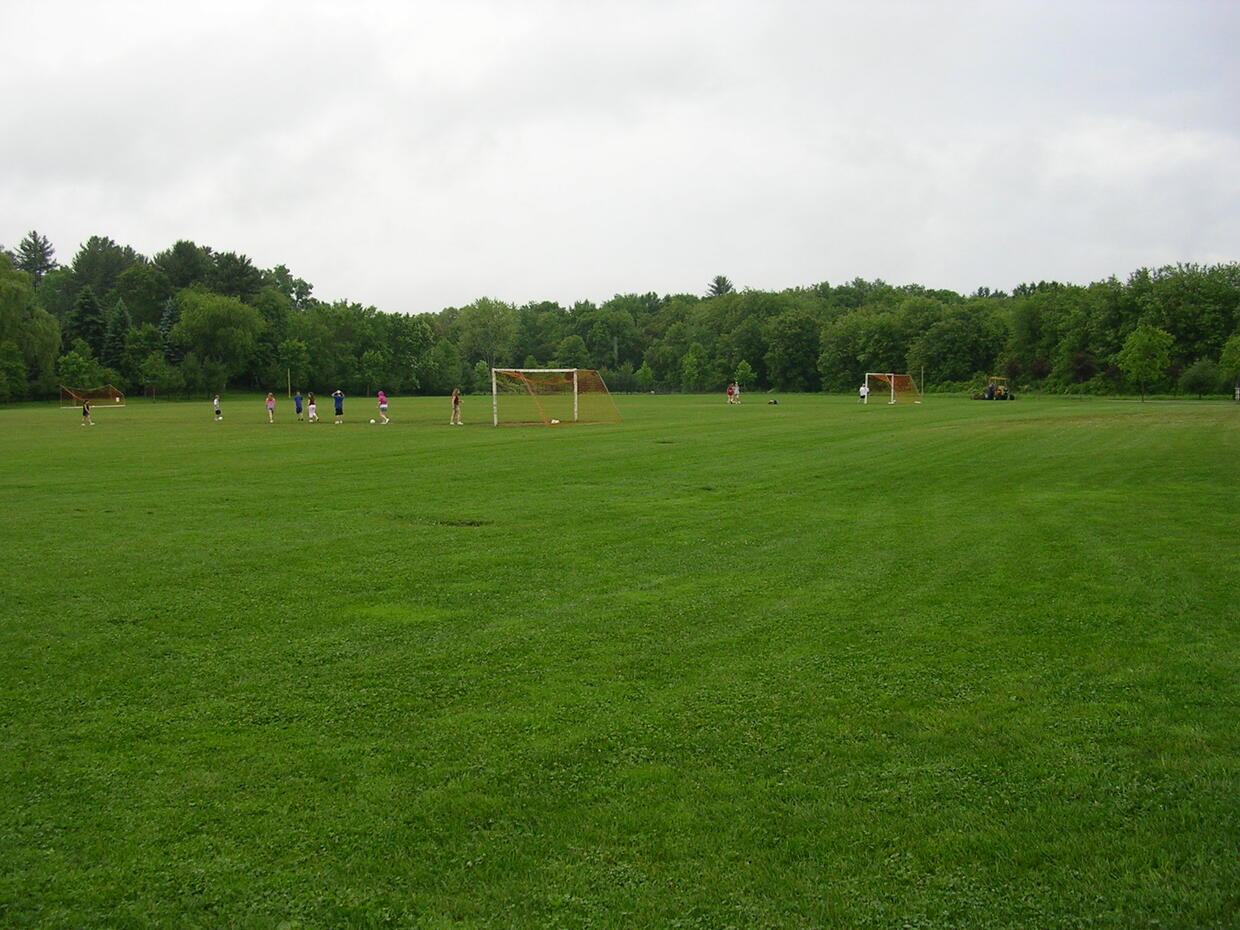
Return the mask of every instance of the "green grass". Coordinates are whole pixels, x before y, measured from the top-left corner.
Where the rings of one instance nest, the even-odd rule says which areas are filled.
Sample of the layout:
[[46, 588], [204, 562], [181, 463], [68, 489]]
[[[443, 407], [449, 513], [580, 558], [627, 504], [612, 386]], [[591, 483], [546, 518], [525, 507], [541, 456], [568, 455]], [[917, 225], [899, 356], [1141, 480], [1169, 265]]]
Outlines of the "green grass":
[[351, 400], [347, 425], [318, 424], [266, 423], [261, 398], [227, 398], [221, 425], [204, 402], [98, 410], [93, 430], [74, 412], [34, 406], [0, 410], [3, 565], [0, 569], [0, 927], [1232, 927], [1240, 925], [1240, 408], [1229, 404], [1024, 399], [1003, 405], [934, 397], [921, 407], [858, 406], [853, 398], [797, 397], [729, 409], [720, 398], [619, 397], [623, 426], [490, 429], [488, 399], [466, 398], [464, 429], [448, 428], [446, 399], [393, 399], [391, 427], [368, 427], [369, 405]]

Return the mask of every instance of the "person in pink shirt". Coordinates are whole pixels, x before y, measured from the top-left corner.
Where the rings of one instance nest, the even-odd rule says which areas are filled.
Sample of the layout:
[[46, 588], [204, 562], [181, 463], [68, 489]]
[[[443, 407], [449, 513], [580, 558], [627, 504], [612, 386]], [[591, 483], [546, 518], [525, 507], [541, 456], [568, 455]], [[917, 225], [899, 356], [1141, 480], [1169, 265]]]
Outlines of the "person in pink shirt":
[[269, 392], [266, 398], [266, 406], [269, 423], [274, 423], [275, 400], [274, 395]]
[[378, 391], [378, 406], [382, 424], [388, 424], [390, 421], [387, 415], [388, 400], [383, 390]]

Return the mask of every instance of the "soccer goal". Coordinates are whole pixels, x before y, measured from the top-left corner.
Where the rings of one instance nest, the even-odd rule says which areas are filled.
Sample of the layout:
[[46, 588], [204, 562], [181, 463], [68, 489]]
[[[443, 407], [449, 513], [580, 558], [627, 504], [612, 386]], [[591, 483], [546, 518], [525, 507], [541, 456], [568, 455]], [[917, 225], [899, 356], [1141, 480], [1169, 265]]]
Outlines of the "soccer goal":
[[93, 409], [103, 409], [109, 407], [125, 407], [125, 397], [123, 393], [113, 386], [109, 384], [99, 387], [87, 389], [60, 386], [60, 408], [75, 408], [80, 407], [87, 402], [91, 403]]
[[599, 372], [585, 369], [504, 369], [494, 368], [492, 372], [493, 425], [558, 425], [576, 423], [620, 423], [620, 414]]
[[869, 390], [865, 400], [867, 404], [870, 397], [886, 397], [889, 404], [910, 403], [922, 403], [922, 397], [914, 378], [907, 374], [866, 372], [866, 385]]

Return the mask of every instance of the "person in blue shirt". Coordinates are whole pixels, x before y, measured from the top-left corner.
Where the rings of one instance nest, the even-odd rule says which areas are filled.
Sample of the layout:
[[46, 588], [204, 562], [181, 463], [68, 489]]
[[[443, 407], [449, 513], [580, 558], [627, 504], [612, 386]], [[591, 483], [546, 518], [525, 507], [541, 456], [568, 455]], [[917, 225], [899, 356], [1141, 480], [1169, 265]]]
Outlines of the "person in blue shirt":
[[332, 395], [334, 401], [335, 411], [335, 424], [340, 425], [343, 421], [343, 409], [344, 395], [338, 388]]
[[302, 421], [303, 417], [303, 400], [300, 390], [294, 393], [295, 412], [297, 421]]

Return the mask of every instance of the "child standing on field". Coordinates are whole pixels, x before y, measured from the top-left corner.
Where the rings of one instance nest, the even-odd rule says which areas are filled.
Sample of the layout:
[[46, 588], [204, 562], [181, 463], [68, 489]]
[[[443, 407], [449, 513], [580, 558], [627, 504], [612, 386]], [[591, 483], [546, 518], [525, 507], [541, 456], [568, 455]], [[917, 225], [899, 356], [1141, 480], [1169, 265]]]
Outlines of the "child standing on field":
[[388, 400], [383, 390], [378, 391], [378, 406], [382, 424], [387, 424], [390, 422], [387, 414]]
[[869, 391], [868, 385], [863, 383], [859, 389], [859, 402], [863, 404], [867, 403]]
[[461, 398], [459, 389], [454, 388], [451, 397], [451, 412], [450, 425], [463, 425], [461, 421]]
[[338, 388], [332, 395], [334, 401], [335, 413], [335, 424], [339, 425], [343, 423], [343, 409], [344, 395]]
[[213, 399], [213, 405], [214, 417], [217, 422], [222, 421], [222, 415], [219, 396], [217, 393]]
[[83, 418], [82, 423], [83, 426], [89, 425], [91, 426], [95, 425], [91, 415], [91, 406], [89, 400], [84, 400], [82, 406], [82, 414]]
[[273, 393], [269, 392], [266, 399], [266, 407], [269, 423], [274, 423], [275, 399]]
[[318, 423], [317, 410], [317, 405], [315, 396], [313, 392], [309, 392], [308, 397], [307, 412], [308, 410], [308, 422], [314, 423]]
[[295, 412], [297, 421], [301, 421], [303, 413], [303, 400], [300, 390], [294, 393]]
[[729, 383], [726, 390], [727, 399], [727, 403], [730, 405], [734, 403], [734, 383]]

